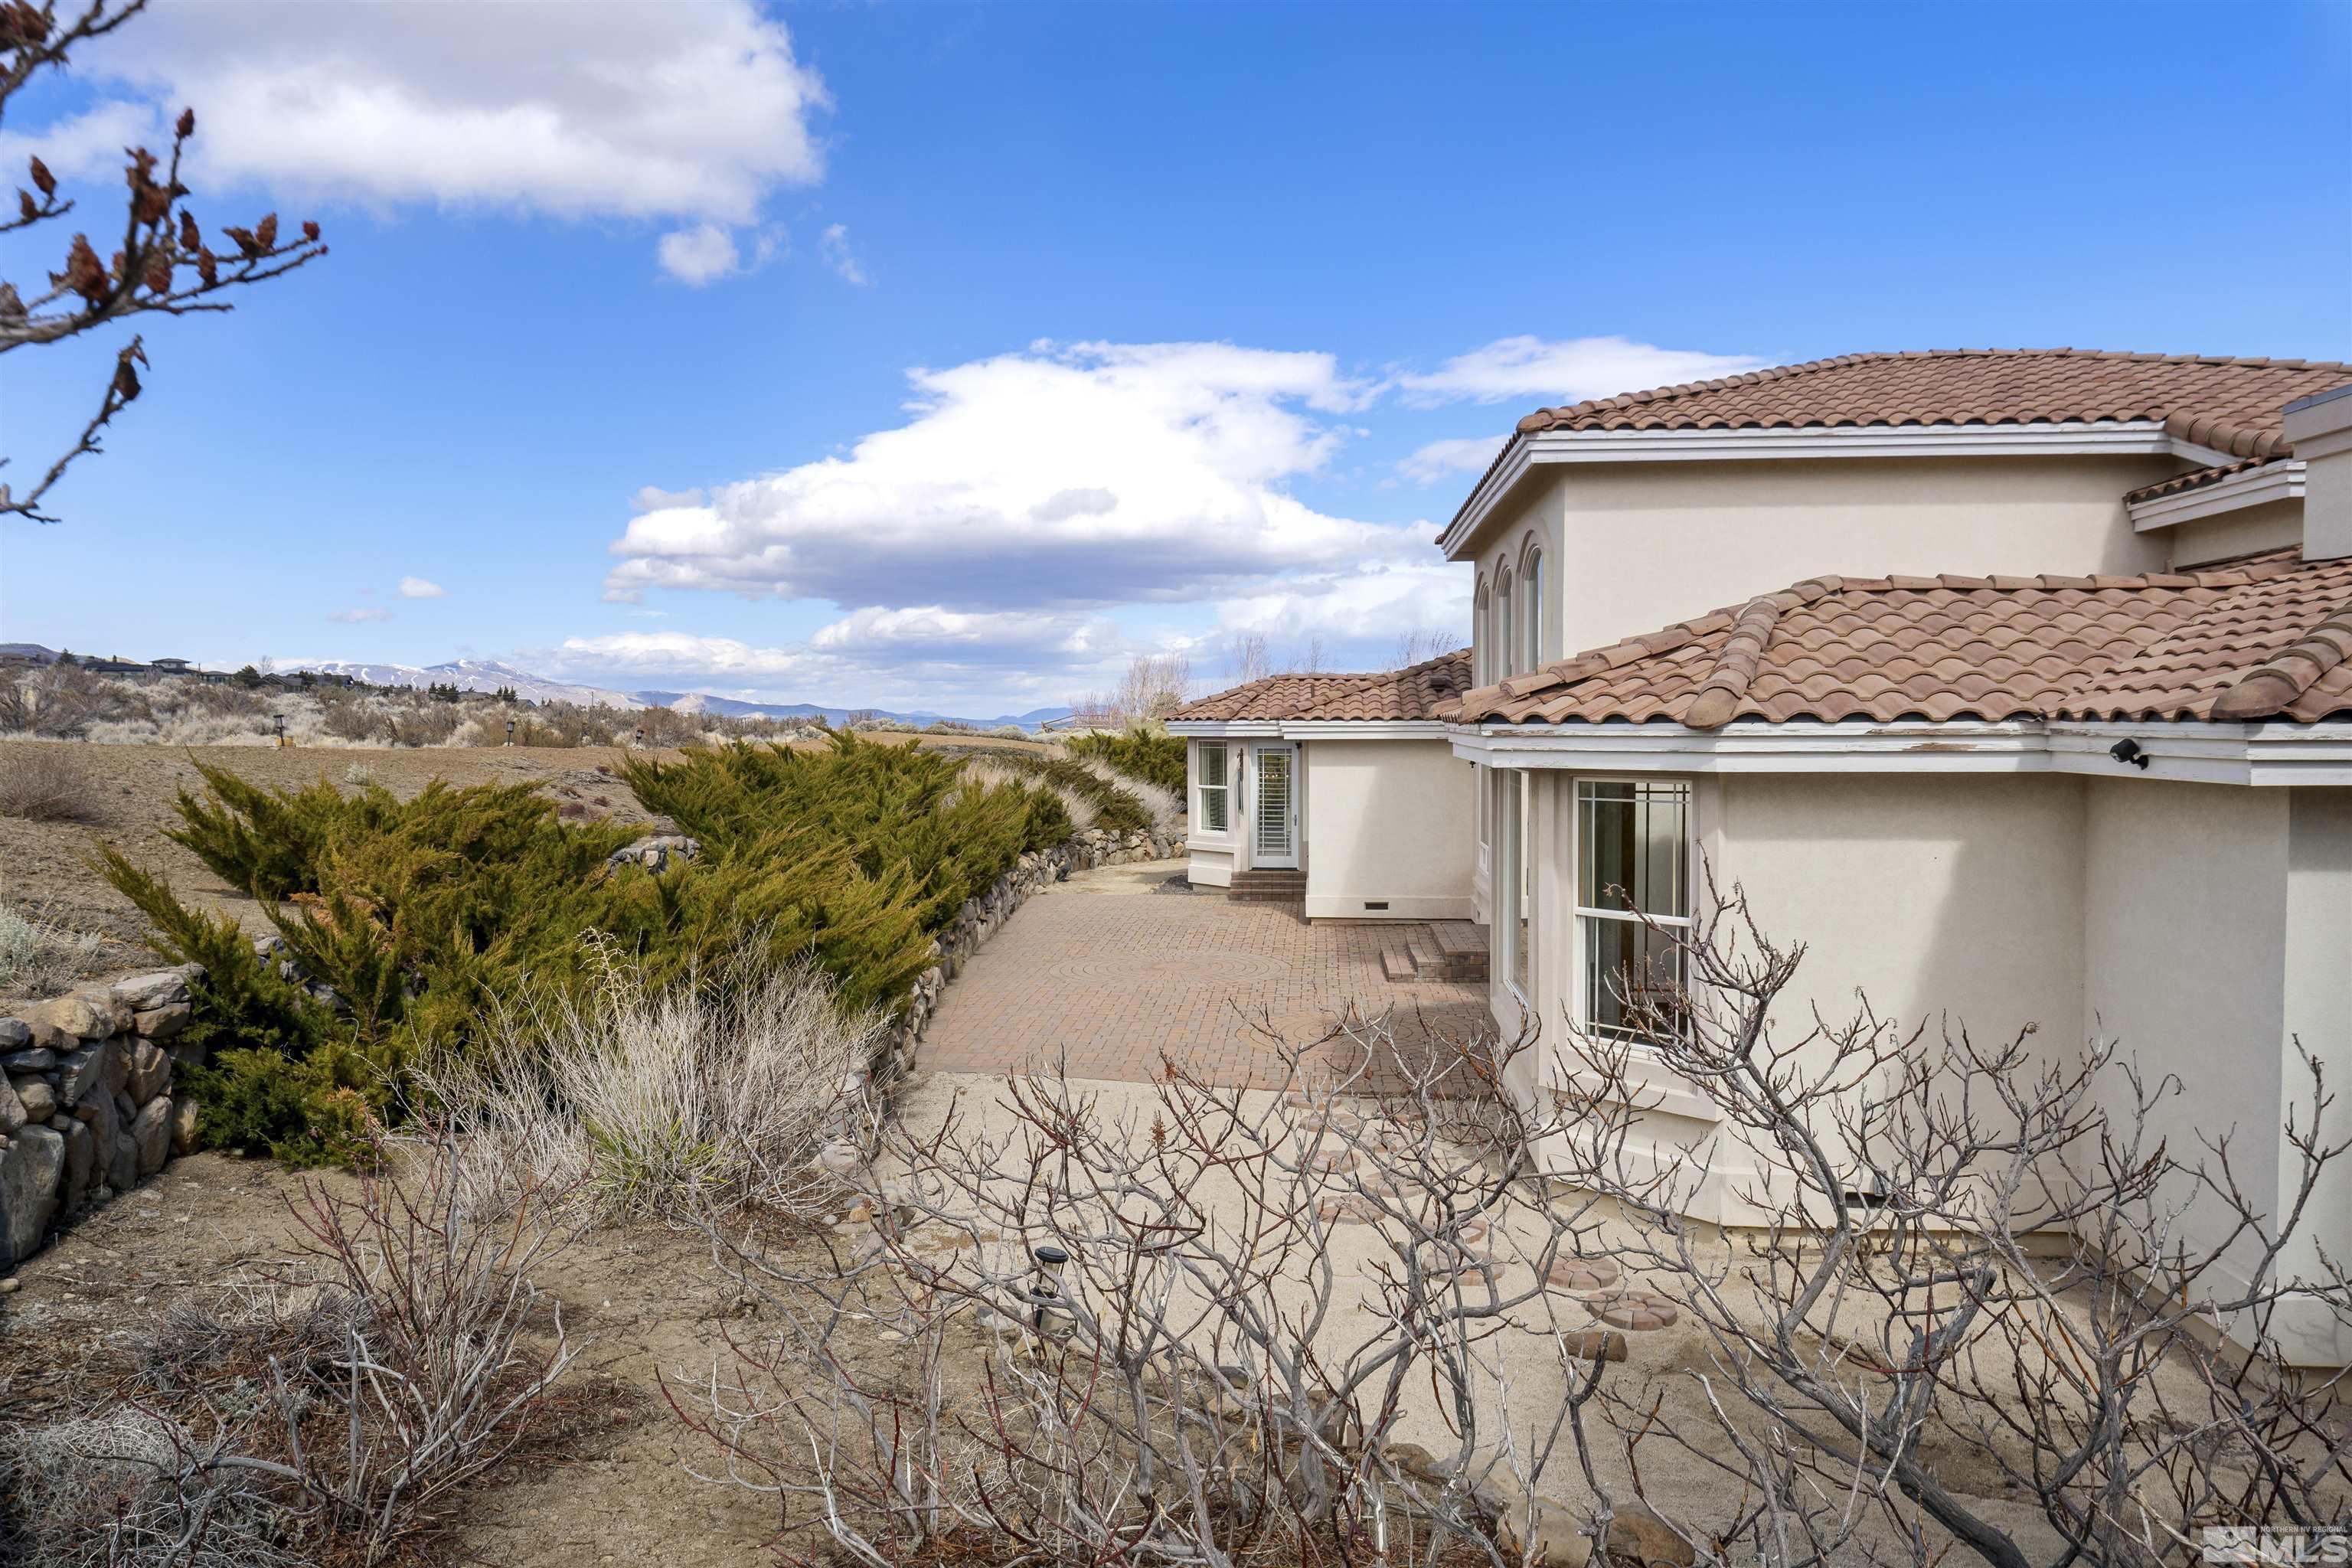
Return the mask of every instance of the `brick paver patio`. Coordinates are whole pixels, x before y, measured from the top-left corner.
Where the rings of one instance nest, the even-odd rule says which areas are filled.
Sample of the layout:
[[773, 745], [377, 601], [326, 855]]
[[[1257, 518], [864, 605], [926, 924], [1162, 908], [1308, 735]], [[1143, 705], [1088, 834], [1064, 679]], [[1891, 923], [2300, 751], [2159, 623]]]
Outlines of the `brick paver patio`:
[[[933, 1071], [1007, 1073], [1062, 1057], [1071, 1077], [1146, 1083], [1160, 1075], [1162, 1055], [1214, 1083], [1278, 1087], [1286, 1072], [1280, 1056], [1244, 1017], [1266, 1022], [1286, 1040], [1303, 1047], [1320, 1039], [1350, 1002], [1363, 1016], [1392, 1015], [1399, 1055], [1492, 1031], [1483, 984], [1387, 980], [1381, 952], [1418, 927], [1307, 924], [1291, 906], [1235, 903], [1211, 890], [1177, 895], [1149, 890], [1182, 867], [1173, 860], [1084, 872], [1031, 900], [980, 950], [947, 988], [918, 1056], [919, 1067]], [[1334, 1061], [1349, 1047], [1339, 1043], [1321, 1047]]]

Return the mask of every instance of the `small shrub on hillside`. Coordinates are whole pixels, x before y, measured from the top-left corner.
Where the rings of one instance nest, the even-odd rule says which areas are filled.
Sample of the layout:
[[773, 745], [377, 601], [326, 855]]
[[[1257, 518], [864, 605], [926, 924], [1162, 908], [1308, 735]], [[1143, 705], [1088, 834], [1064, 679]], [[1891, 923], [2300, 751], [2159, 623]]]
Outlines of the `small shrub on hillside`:
[[37, 822], [91, 822], [99, 819], [96, 791], [84, 771], [67, 754], [55, 750], [15, 745], [0, 748], [0, 815]]
[[0, 904], [0, 994], [43, 996], [67, 989], [98, 961], [102, 942], [98, 934], [76, 931], [11, 905]]
[[1181, 801], [1187, 787], [1186, 742], [1163, 731], [1138, 727], [1121, 734], [1097, 732], [1071, 736], [1064, 744], [1073, 756], [1097, 759], [1123, 773], [1154, 785]]
[[14, 679], [0, 679], [0, 732], [18, 732], [50, 739], [80, 738], [95, 724], [143, 716], [143, 708], [135, 692], [124, 685], [67, 665], [55, 665]]

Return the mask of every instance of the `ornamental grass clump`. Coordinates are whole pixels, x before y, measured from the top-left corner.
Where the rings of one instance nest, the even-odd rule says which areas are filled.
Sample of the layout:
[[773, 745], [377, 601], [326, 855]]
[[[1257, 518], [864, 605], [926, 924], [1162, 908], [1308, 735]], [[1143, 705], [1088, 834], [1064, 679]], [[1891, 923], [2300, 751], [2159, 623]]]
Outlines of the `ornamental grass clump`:
[[487, 1196], [544, 1186], [577, 1193], [598, 1220], [665, 1217], [751, 1207], [813, 1218], [838, 1191], [814, 1165], [818, 1151], [865, 1111], [854, 1076], [869, 1062], [887, 1022], [880, 1010], [844, 1011], [832, 981], [805, 960], [768, 964], [758, 932], [719, 980], [648, 987], [636, 965], [604, 943], [602, 977], [588, 995], [540, 998], [500, 1011], [486, 1050], [427, 1059], [417, 1068], [418, 1097], [454, 1134], [472, 1187]]

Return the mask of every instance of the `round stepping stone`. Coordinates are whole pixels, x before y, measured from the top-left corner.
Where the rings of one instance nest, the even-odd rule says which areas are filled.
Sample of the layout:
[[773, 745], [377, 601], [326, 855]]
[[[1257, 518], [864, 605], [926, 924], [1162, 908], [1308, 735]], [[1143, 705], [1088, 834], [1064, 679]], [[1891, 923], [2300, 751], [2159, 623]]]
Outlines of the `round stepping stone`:
[[1555, 1258], [1548, 1273], [1548, 1281], [1554, 1289], [1579, 1293], [1606, 1290], [1618, 1284], [1622, 1273], [1614, 1260], [1605, 1258], [1582, 1258], [1564, 1255]]
[[1364, 1123], [1361, 1118], [1345, 1110], [1317, 1110], [1299, 1119], [1297, 1125], [1301, 1133], [1310, 1135], [1320, 1132], [1353, 1139], [1363, 1131]]
[[1636, 1288], [1628, 1288], [1585, 1299], [1584, 1306], [1600, 1321], [1613, 1327], [1635, 1331], [1666, 1328], [1677, 1321], [1679, 1310], [1675, 1302], [1657, 1292]]
[[1285, 1104], [1291, 1109], [1321, 1112], [1328, 1107], [1331, 1097], [1328, 1092], [1294, 1089], [1285, 1094]]
[[1326, 1196], [1318, 1202], [1317, 1211], [1318, 1217], [1328, 1223], [1359, 1224], [1375, 1222], [1384, 1212], [1381, 1205], [1357, 1193], [1342, 1193]]
[[1351, 1149], [1320, 1149], [1308, 1156], [1306, 1163], [1309, 1169], [1325, 1173], [1342, 1173], [1354, 1171], [1360, 1163], [1359, 1155]]

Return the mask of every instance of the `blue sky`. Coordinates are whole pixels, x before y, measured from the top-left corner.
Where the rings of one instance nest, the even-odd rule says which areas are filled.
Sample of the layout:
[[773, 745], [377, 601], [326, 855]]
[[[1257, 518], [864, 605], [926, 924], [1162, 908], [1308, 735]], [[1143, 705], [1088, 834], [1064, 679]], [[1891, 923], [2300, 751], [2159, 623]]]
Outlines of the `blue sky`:
[[[487, 5], [158, 2], [158, 14], [88, 53], [75, 79], [11, 105], [0, 168], [39, 150], [100, 202], [119, 186], [119, 147], [160, 104], [198, 110], [197, 208], [209, 223], [316, 216], [333, 254], [226, 317], [150, 325], [151, 389], [51, 499], [61, 525], [0, 524], [0, 637], [142, 656], [436, 660], [470, 652], [598, 683], [992, 713], [1108, 685], [1135, 652], [1183, 652], [1210, 683], [1234, 633], [1263, 631], [1293, 658], [1319, 637], [1327, 668], [1385, 665], [1405, 632], [1466, 633], [1466, 584], [1426, 543], [1517, 416], [1532, 406], [1741, 366], [1873, 348], [2058, 344], [2352, 360], [2352, 5], [1550, 6]], [[21, 471], [41, 466], [86, 415], [118, 339], [11, 354], [0, 368], [0, 440]], [[55, 258], [0, 243], [0, 274], [37, 277]]]

